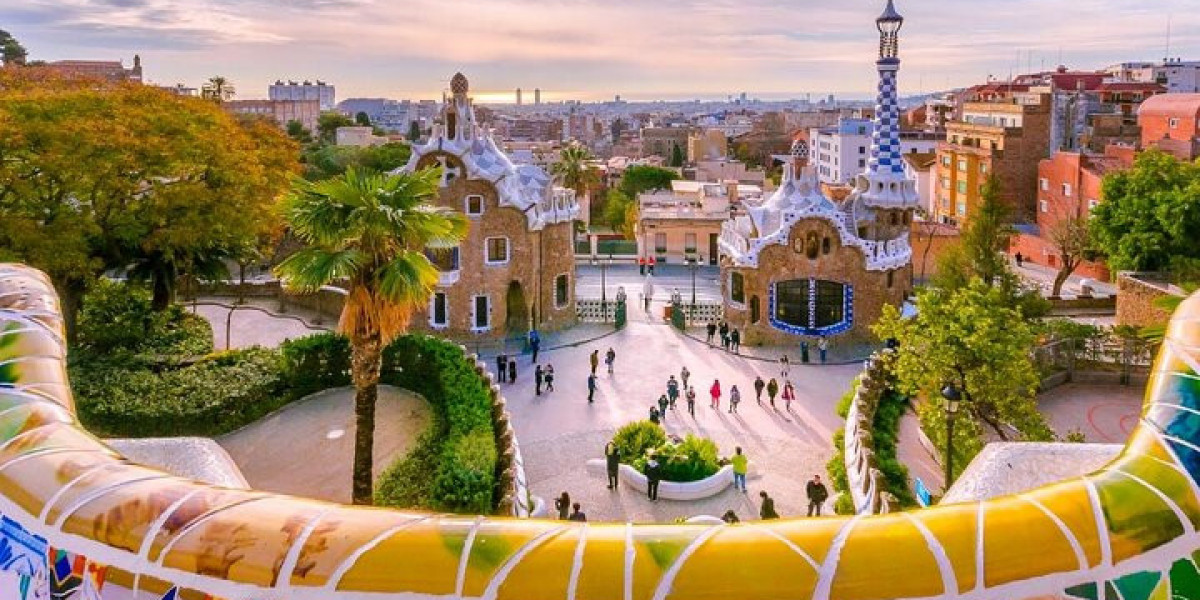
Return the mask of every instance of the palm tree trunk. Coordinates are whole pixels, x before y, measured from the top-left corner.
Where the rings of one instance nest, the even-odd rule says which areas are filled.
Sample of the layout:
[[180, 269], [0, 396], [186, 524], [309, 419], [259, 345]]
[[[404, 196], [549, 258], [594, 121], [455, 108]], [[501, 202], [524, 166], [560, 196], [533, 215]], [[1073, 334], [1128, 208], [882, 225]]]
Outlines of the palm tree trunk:
[[381, 336], [377, 330], [364, 335], [352, 337], [352, 378], [355, 389], [355, 441], [353, 471], [352, 494], [353, 503], [357, 505], [371, 505], [373, 501], [373, 449], [376, 402], [381, 369]]

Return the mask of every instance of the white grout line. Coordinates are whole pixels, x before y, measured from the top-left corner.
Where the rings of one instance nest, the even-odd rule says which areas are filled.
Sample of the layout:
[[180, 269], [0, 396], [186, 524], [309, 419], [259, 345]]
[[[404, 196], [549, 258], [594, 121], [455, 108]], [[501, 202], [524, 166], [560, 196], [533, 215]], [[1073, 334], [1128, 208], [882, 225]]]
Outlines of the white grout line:
[[679, 555], [660, 579], [651, 600], [665, 600], [672, 588], [676, 577], [685, 564], [688, 558], [714, 535], [724, 528], [727, 524], [721, 523], [706, 530], [690, 543]]

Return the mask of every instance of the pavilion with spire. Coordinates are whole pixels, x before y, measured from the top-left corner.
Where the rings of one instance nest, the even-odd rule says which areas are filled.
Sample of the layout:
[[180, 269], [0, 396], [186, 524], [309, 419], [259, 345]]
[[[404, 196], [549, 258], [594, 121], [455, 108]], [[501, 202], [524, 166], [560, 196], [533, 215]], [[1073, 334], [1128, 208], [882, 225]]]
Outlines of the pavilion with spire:
[[914, 182], [906, 175], [900, 149], [900, 115], [897, 85], [899, 66], [899, 33], [904, 21], [891, 0], [876, 23], [880, 36], [877, 101], [869, 164], [855, 179], [852, 193], [840, 203], [827, 198], [811, 166], [799, 171], [786, 164], [780, 188], [760, 205], [747, 207], [747, 213], [725, 222], [720, 239], [722, 284], [725, 316], [731, 327], [739, 329], [744, 344], [794, 345], [799, 339], [827, 338], [835, 344], [841, 341], [860, 343], [873, 339], [869, 327], [880, 318], [885, 305], [900, 306], [912, 290], [910, 226], [919, 201]]

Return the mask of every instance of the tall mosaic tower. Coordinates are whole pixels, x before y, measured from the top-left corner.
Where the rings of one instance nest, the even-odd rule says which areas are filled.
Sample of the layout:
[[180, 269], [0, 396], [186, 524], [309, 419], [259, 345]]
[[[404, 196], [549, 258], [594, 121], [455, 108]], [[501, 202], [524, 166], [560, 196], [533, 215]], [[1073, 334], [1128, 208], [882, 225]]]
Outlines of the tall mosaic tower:
[[895, 8], [894, 0], [888, 0], [885, 10], [875, 21], [880, 35], [879, 57], [876, 63], [878, 74], [878, 93], [870, 153], [867, 169], [857, 177], [855, 199], [858, 205], [872, 209], [915, 209], [919, 202], [914, 186], [905, 170], [900, 138], [901, 120], [897, 79], [900, 66], [899, 51], [899, 33], [905, 21]]

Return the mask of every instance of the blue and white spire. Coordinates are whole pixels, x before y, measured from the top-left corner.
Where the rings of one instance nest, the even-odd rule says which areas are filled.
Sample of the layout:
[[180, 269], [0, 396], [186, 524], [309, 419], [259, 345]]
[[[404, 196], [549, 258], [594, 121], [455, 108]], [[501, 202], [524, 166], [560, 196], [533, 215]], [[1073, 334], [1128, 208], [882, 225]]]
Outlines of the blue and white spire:
[[877, 104], [875, 108], [874, 129], [868, 167], [858, 178], [857, 194], [866, 205], [884, 208], [907, 208], [918, 203], [914, 187], [907, 181], [900, 138], [901, 118], [899, 104], [897, 77], [900, 66], [899, 51], [899, 32], [905, 20], [895, 8], [894, 0], [888, 0], [885, 10], [876, 22], [880, 35], [879, 57], [876, 63], [879, 76]]

